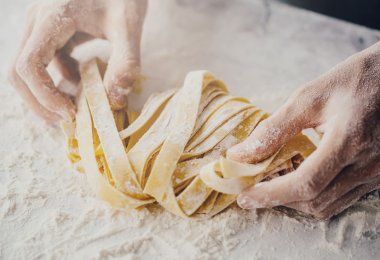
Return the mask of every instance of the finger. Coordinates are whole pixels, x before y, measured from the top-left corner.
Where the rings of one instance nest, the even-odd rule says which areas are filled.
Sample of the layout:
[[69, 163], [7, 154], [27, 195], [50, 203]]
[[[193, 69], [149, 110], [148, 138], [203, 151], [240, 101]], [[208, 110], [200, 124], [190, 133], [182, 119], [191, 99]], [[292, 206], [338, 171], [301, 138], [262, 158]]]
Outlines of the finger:
[[295, 93], [280, 109], [267, 119], [260, 123], [248, 138], [243, 142], [230, 148], [227, 152], [227, 158], [246, 163], [254, 163], [262, 160], [270, 156], [289, 140], [304, 129], [314, 127], [318, 124], [322, 104], [324, 101], [323, 97], [323, 92], [318, 90], [323, 86], [319, 86], [319, 81], [315, 81], [302, 88]]
[[58, 89], [62, 92], [70, 95], [75, 96], [77, 92], [80, 80], [79, 67], [79, 63], [73, 58], [62, 50], [58, 50], [55, 56], [52, 61], [52, 64], [56, 67], [57, 71], [61, 74], [62, 80], [58, 84]]
[[118, 10], [115, 9], [111, 10], [114, 23], [107, 33], [107, 37], [112, 45], [112, 50], [106, 73], [105, 72], [104, 82], [107, 89], [111, 105], [115, 109], [119, 109], [126, 105], [127, 99], [127, 94], [140, 73], [140, 43], [142, 31], [142, 27], [146, 10], [147, 1], [130, 1]]
[[61, 75], [62, 79], [58, 85], [58, 89], [62, 92], [74, 96], [78, 93], [79, 87], [80, 78], [79, 67], [79, 62], [71, 56], [71, 54], [75, 47], [88, 41], [94, 39], [94, 37], [85, 33], [77, 32], [65, 45], [64, 47], [57, 51], [52, 61], [52, 64]]
[[34, 28], [30, 36], [26, 42], [24, 49], [17, 61], [16, 69], [19, 75], [29, 88], [38, 101], [42, 105], [48, 110], [60, 115], [60, 117], [66, 120], [72, 120], [75, 115], [75, 106], [67, 96], [62, 93], [55, 87], [53, 82], [46, 69], [47, 66], [53, 58], [56, 51], [62, 47], [68, 41], [75, 31], [75, 25], [73, 21], [69, 19], [64, 20], [59, 13], [53, 13], [42, 14], [36, 21]]
[[238, 197], [238, 204], [243, 208], [263, 208], [272, 207], [285, 204], [296, 201], [302, 201], [314, 199], [331, 181], [342, 169], [347, 164], [347, 160], [343, 146], [341, 141], [337, 140], [336, 136], [342, 136], [340, 128], [334, 128], [337, 130], [329, 130], [325, 135], [316, 151], [301, 164], [297, 170], [292, 173], [276, 178], [268, 182], [263, 182], [249, 189]]
[[49, 122], [53, 122], [59, 119], [58, 115], [44, 108], [38, 101], [18, 74], [16, 70], [16, 62], [18, 59], [21, 52], [24, 48], [25, 44], [27, 40], [30, 36], [34, 26], [35, 20], [35, 15], [38, 11], [39, 6], [35, 4], [30, 6], [27, 13], [26, 25], [24, 31], [19, 49], [15, 59], [9, 72], [9, 80], [18, 92], [23, 99], [35, 113], [43, 118]]
[[127, 97], [134, 83], [137, 79], [140, 73], [140, 68], [139, 61], [135, 60], [131, 60], [127, 55], [123, 55], [122, 52], [126, 53], [125, 50], [121, 50], [121, 48], [114, 46], [111, 55], [105, 75], [104, 82], [105, 86], [106, 86], [111, 106], [114, 109], [121, 109], [126, 105], [127, 101]]
[[357, 187], [351, 191], [344, 195], [344, 196], [337, 200], [322, 211], [316, 214], [315, 215], [316, 218], [323, 219], [328, 219], [340, 213], [352, 205], [365, 195], [380, 188], [380, 178], [376, 178], [373, 183], [364, 184]]
[[323, 211], [336, 201], [352, 190], [361, 185], [369, 183], [374, 182], [374, 180], [380, 176], [380, 172], [378, 169], [380, 168], [380, 164], [379, 160], [376, 160], [364, 167], [358, 168], [351, 166], [345, 167], [342, 171], [326, 188], [320, 195], [311, 201], [307, 201], [295, 202], [285, 205], [285, 206], [307, 213], [312, 215], [316, 215]]
[[80, 80], [79, 65], [77, 60], [70, 56], [75, 47], [88, 41], [94, 39], [94, 37], [85, 33], [77, 32], [65, 45], [64, 47], [59, 50], [57, 50], [53, 60], [54, 65], [61, 74], [63, 78], [64, 78], [74, 84], [78, 84]]

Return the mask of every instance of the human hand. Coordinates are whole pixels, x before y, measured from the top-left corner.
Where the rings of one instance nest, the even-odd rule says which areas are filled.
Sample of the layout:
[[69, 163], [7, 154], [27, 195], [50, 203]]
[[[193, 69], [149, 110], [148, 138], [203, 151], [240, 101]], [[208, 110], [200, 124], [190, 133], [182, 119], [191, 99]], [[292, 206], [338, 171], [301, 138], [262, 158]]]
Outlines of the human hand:
[[247, 140], [229, 149], [227, 153], [228, 158], [242, 162], [251, 163], [260, 161], [271, 155], [292, 137], [304, 129], [315, 128], [324, 134], [317, 150], [300, 165], [294, 172], [257, 185], [250, 188], [238, 197], [238, 204], [245, 209], [274, 207], [280, 205], [284, 205], [304, 212], [313, 215], [317, 218], [326, 219], [341, 212], [367, 193], [380, 188], [380, 42], [365, 50], [352, 56], [315, 80], [308, 83], [297, 91], [280, 109], [256, 128]]
[[117, 110], [125, 105], [127, 90], [138, 76], [140, 69], [140, 42], [144, 18], [147, 6], [147, 0], [64, 0], [48, 1], [37, 1], [28, 10], [26, 26], [19, 50], [11, 69], [9, 77], [12, 84], [35, 112], [49, 121], [70, 120], [75, 117], [75, 107], [71, 99], [56, 87], [46, 68], [50, 63], [54, 64], [67, 82], [77, 86], [80, 80], [78, 62], [69, 55], [76, 46], [86, 41], [96, 38], [107, 39], [111, 44], [112, 50], [104, 80], [112, 107]]

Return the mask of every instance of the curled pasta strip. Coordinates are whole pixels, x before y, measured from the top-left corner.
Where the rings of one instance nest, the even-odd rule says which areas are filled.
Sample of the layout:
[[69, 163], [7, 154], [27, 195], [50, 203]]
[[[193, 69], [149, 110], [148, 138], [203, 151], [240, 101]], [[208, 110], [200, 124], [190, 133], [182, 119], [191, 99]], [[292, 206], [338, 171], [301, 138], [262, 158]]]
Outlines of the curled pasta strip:
[[188, 73], [182, 88], [153, 95], [146, 103], [140, 115], [127, 111], [113, 112], [110, 107], [97, 61], [93, 60], [81, 67], [81, 73], [83, 90], [78, 100], [78, 111], [75, 124], [65, 124], [64, 128], [68, 138], [68, 158], [86, 173], [89, 184], [100, 197], [118, 207], [127, 208], [137, 208], [155, 201], [174, 214], [184, 217], [210, 217], [223, 210], [236, 200], [236, 195], [246, 188], [274, 174], [292, 170], [295, 166], [292, 160], [297, 156], [306, 159], [316, 148], [307, 137], [301, 134], [295, 137], [269, 158], [257, 164], [244, 164], [228, 160], [223, 156], [228, 148], [246, 139], [260, 121], [268, 117], [267, 113], [249, 103], [246, 99], [230, 96], [227, 87], [211, 73], [206, 71], [195, 71]]

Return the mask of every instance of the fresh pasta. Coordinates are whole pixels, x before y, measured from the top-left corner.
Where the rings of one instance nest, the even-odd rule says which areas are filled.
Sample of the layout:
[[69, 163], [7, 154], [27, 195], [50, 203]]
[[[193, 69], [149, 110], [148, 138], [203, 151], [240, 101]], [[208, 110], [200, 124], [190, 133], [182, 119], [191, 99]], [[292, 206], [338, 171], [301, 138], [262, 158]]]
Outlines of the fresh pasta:
[[156, 202], [172, 213], [182, 217], [211, 217], [235, 202], [237, 194], [252, 185], [265, 179], [274, 174], [288, 172], [295, 169], [295, 158], [307, 158], [315, 149], [314, 144], [305, 136], [300, 133], [269, 158], [257, 164], [245, 164], [225, 159], [225, 153], [228, 148], [246, 139], [253, 130], [268, 114], [243, 98], [231, 96], [225, 84], [208, 71], [191, 71], [186, 77], [182, 88], [168, 90], [150, 97], [139, 115], [127, 110], [112, 112], [102, 80], [101, 67], [95, 59], [81, 66], [81, 73], [83, 90], [77, 102], [78, 110], [75, 123], [66, 123], [64, 128], [68, 138], [68, 157], [73, 164], [77, 165], [78, 170], [85, 172], [89, 183], [98, 196], [115, 206], [123, 208], [136, 208]]

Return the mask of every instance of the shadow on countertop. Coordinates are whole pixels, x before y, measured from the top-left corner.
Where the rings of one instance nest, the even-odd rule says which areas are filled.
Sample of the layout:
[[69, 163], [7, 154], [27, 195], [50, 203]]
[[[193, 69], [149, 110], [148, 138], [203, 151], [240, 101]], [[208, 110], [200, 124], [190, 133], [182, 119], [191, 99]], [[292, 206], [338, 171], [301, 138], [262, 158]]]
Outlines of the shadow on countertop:
[[380, 0], [278, 0], [283, 2], [299, 7], [306, 9], [347, 21], [358, 24], [368, 27], [380, 30]]

